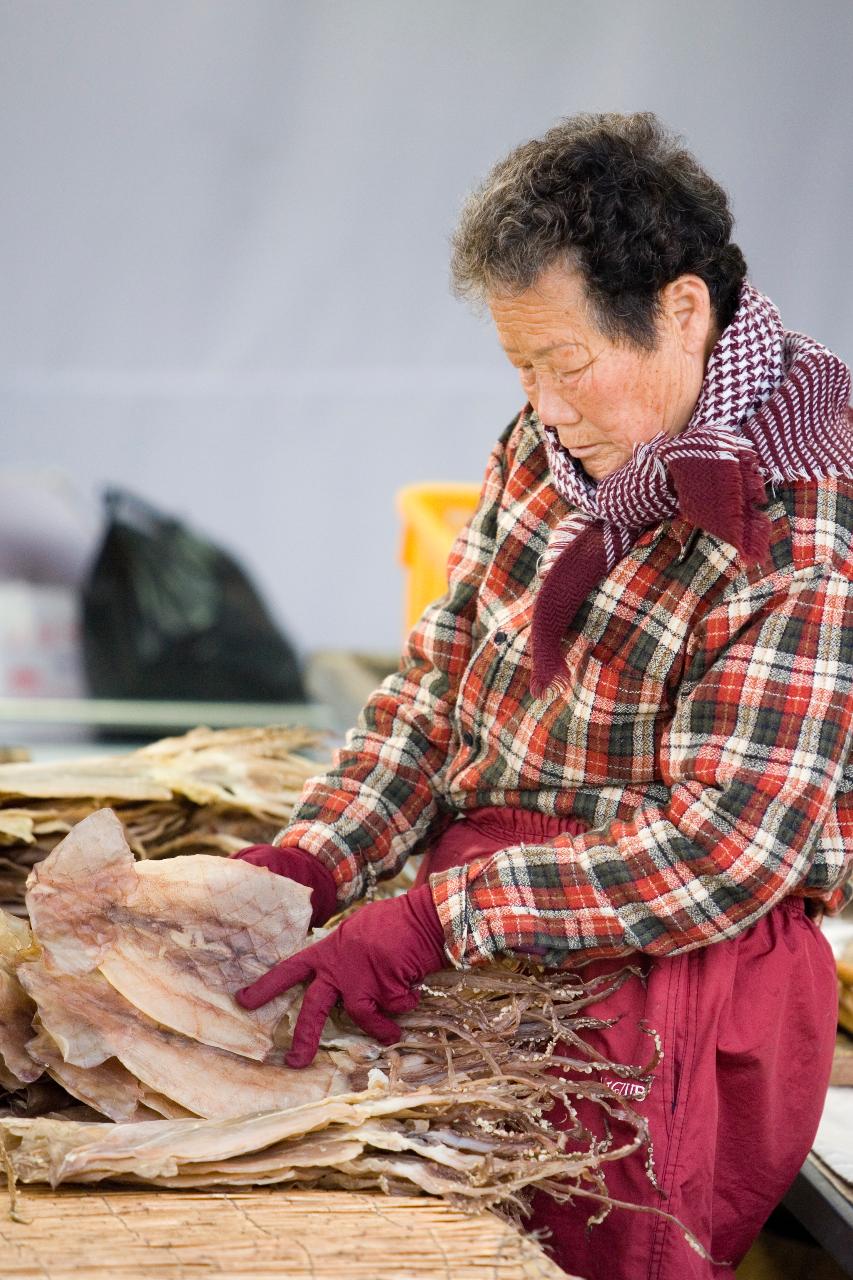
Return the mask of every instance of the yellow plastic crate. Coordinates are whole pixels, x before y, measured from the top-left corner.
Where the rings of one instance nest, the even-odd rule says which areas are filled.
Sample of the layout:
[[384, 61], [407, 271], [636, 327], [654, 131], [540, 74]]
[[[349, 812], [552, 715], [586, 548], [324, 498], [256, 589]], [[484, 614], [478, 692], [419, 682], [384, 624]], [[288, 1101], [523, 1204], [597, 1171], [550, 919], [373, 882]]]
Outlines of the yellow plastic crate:
[[476, 508], [480, 491], [479, 486], [459, 483], [437, 483], [407, 486], [397, 493], [397, 504], [403, 523], [401, 560], [406, 572], [405, 599], [405, 623], [407, 633], [419, 618], [425, 607], [444, 593], [447, 586], [447, 560], [456, 536]]

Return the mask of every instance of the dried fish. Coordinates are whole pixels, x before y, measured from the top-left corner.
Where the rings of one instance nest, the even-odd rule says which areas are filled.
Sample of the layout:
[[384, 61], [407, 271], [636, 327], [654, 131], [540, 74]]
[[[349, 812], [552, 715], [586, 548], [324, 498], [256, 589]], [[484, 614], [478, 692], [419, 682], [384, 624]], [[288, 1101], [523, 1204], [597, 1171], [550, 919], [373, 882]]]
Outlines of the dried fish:
[[118, 992], [162, 1026], [183, 1033], [202, 1043], [262, 1060], [273, 1047], [272, 1034], [285, 1009], [292, 1006], [296, 997], [288, 994], [250, 1014], [235, 1003], [232, 993], [304, 945], [311, 915], [310, 890], [249, 864], [202, 855], [175, 858], [163, 863], [135, 862], [119, 822], [111, 810], [101, 810], [81, 822], [44, 862], [32, 871], [25, 900], [50, 972], [81, 976], [97, 969]]
[[[161, 1098], [192, 1114], [210, 1117], [237, 1116], [276, 1106], [295, 1105], [348, 1088], [348, 1076], [325, 1052], [308, 1073], [283, 1071], [273, 1035], [282, 1015], [295, 1005], [291, 993], [255, 1012], [243, 1010], [231, 993], [304, 944], [310, 917], [310, 890], [249, 864], [200, 855], [156, 863], [135, 863], [119, 822], [109, 809], [88, 816], [31, 874], [26, 900], [42, 953], [16, 964], [16, 978], [29, 1005], [29, 1020], [37, 1004], [41, 1031], [26, 1050], [74, 1095], [116, 1119], [128, 1119], [145, 1100]], [[86, 1083], [80, 1069], [100, 1072]], [[124, 1069], [124, 1077], [109, 1065], [112, 1059]], [[129, 1092], [126, 1075], [139, 1084]]]
[[0, 764], [0, 882], [0, 906], [22, 913], [25, 873], [80, 821], [105, 804], [113, 804], [124, 823], [131, 848], [138, 858], [156, 858], [201, 852], [227, 855], [250, 843], [268, 842], [288, 820], [305, 780], [324, 766], [298, 753], [318, 747], [323, 739], [315, 731], [299, 728], [219, 730], [197, 729], [181, 737], [162, 740], [138, 751], [59, 764]]
[[139, 1113], [142, 1106], [142, 1089], [137, 1079], [114, 1059], [107, 1059], [101, 1064], [83, 1068], [65, 1060], [57, 1044], [36, 1016], [34, 1023], [37, 1034], [28, 1041], [27, 1049], [34, 1062], [42, 1069], [48, 1069], [52, 1078], [64, 1087], [68, 1093], [115, 1121], [124, 1121], [140, 1118]]
[[[584, 1035], [600, 1025], [594, 1003], [638, 976], [630, 967], [593, 980], [578, 972], [550, 973], [513, 964], [431, 975], [419, 1008], [400, 1018], [401, 1042], [387, 1050], [366, 1037], [340, 1013], [328, 1021], [315, 1067], [298, 1073], [281, 1065], [295, 1010], [286, 1008], [278, 1026], [261, 1022], [229, 1000], [234, 989], [306, 941], [307, 891], [258, 867], [199, 855], [157, 863], [135, 862], [114, 816], [104, 810], [88, 818], [31, 874], [28, 898], [35, 939], [17, 921], [0, 931], [0, 954], [38, 1013], [24, 1049], [73, 1095], [112, 1118], [110, 1122], [0, 1115], [0, 1133], [20, 1181], [121, 1181], [175, 1187], [276, 1183], [305, 1187], [421, 1191], [461, 1203], [495, 1207], [518, 1220], [527, 1188], [538, 1185], [559, 1196], [583, 1195], [603, 1213], [609, 1204], [603, 1172], [611, 1161], [639, 1154], [653, 1178], [646, 1121], [606, 1080], [646, 1078], [661, 1060], [658, 1038], [650, 1031], [648, 1062], [621, 1065], [599, 1058]], [[557, 1100], [576, 1112], [579, 1099], [605, 1114], [604, 1137], [595, 1137], [579, 1123], [572, 1134], [552, 1128], [547, 1116]]]
[[16, 975], [16, 963], [18, 956], [28, 953], [32, 946], [32, 936], [29, 928], [22, 922], [3, 915], [0, 919], [0, 1083], [6, 1090], [13, 1090], [36, 1080], [42, 1073], [43, 1068], [31, 1058], [27, 1050], [35, 1007], [20, 985]]
[[306, 1072], [292, 1072], [281, 1068], [281, 1053], [276, 1049], [265, 1063], [204, 1044], [157, 1025], [127, 1001], [97, 972], [75, 977], [50, 973], [42, 963], [35, 960], [19, 967], [20, 981], [38, 1005], [40, 1021], [58, 1047], [64, 1061], [78, 1067], [97, 1067], [114, 1057], [148, 1089], [175, 1102], [196, 1116], [233, 1118], [276, 1107], [295, 1105], [347, 1089], [347, 1077], [326, 1054]]
[[[378, 1151], [417, 1151], [434, 1164], [462, 1171], [481, 1167], [485, 1153], [468, 1153], [435, 1143], [428, 1131], [418, 1133], [415, 1122], [424, 1117], [484, 1105], [508, 1115], [511, 1106], [493, 1082], [467, 1086], [453, 1099], [444, 1091], [419, 1090], [393, 1096], [379, 1087], [284, 1110], [223, 1121], [155, 1121], [118, 1125], [96, 1124], [76, 1125], [71, 1133], [66, 1122], [14, 1120], [3, 1125], [10, 1136], [28, 1141], [18, 1146], [17, 1171], [22, 1180], [30, 1180], [34, 1171], [47, 1176], [53, 1185], [63, 1181], [96, 1180], [117, 1175], [134, 1175], [146, 1181], [191, 1174], [199, 1166], [198, 1173], [228, 1172], [235, 1160], [234, 1171], [285, 1172], [294, 1166], [312, 1167], [306, 1155], [306, 1135], [313, 1142], [319, 1132], [329, 1144], [340, 1140]], [[565, 1172], [570, 1162], [555, 1151], [551, 1172]], [[585, 1159], [579, 1155], [573, 1160], [577, 1169], [584, 1168]], [[528, 1156], [540, 1164], [538, 1150]], [[466, 1189], [476, 1197], [476, 1185]]]

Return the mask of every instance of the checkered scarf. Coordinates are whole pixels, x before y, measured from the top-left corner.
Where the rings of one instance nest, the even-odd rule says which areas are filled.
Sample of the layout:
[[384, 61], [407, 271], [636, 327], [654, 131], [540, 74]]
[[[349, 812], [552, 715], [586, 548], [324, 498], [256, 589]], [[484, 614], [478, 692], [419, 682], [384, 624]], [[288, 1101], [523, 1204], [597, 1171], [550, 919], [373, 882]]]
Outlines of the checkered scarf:
[[807, 336], [783, 330], [777, 307], [748, 283], [743, 284], [736, 313], [712, 351], [697, 404], [688, 425], [675, 438], [661, 432], [649, 442], [636, 446], [630, 461], [596, 485], [561, 445], [555, 429], [541, 424], [554, 485], [573, 510], [556, 526], [540, 565], [545, 578], [538, 593], [533, 620], [533, 692], [540, 695], [561, 669], [561, 643], [581, 603], [628, 552], [641, 531], [676, 515], [731, 544], [745, 558], [761, 563], [769, 554], [766, 484], [853, 474], [853, 421], [849, 418], [850, 372], [837, 356]]

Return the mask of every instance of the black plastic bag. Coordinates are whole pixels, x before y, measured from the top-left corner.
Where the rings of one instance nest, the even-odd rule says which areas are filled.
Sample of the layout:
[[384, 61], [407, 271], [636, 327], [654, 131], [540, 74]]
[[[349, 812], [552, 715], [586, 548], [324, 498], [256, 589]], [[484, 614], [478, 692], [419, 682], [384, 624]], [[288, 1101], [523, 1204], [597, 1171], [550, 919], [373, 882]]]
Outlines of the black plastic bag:
[[83, 590], [83, 643], [86, 674], [91, 695], [105, 698], [292, 702], [305, 701], [306, 695], [295, 652], [273, 622], [254, 585], [231, 556], [133, 495], [116, 489], [105, 494], [108, 521], [104, 539]]

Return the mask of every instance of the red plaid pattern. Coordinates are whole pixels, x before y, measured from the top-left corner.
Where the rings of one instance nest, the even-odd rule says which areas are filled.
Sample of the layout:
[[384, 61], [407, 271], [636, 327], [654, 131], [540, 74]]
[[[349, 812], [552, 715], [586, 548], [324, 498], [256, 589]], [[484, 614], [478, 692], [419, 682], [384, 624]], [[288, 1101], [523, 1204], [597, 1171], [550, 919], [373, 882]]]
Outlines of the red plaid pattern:
[[434, 875], [430, 882], [454, 964], [477, 964], [503, 953], [535, 953], [548, 964], [568, 964], [576, 952], [673, 954], [734, 936], [791, 892], [813, 897], [835, 910], [843, 900], [853, 845], [853, 548], [853, 482], [843, 479], [809, 480], [777, 488], [770, 505], [772, 565], [743, 564], [732, 547], [676, 518], [646, 531], [581, 607], [564, 642], [564, 676], [539, 699], [530, 694], [530, 629], [541, 558], [552, 530], [570, 511], [552, 484], [540, 428], [524, 417], [503, 434], [490, 459], [479, 507], [450, 554], [448, 593], [427, 609], [409, 638], [399, 670], [373, 694], [329, 774], [309, 781], [282, 844], [298, 844], [322, 860], [335, 876], [341, 906], [356, 900], [433, 841], [456, 814], [481, 806], [512, 806], [583, 818], [591, 829], [541, 845], [512, 847], [469, 866]]

